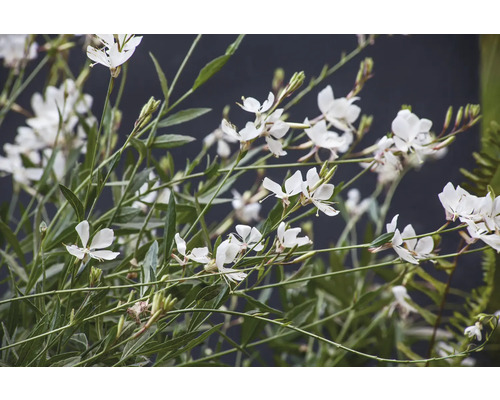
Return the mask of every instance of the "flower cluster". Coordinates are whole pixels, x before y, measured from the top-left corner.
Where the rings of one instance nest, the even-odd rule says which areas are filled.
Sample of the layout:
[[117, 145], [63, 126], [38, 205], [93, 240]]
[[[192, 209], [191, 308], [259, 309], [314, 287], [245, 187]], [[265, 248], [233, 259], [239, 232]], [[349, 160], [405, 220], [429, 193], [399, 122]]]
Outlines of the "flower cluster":
[[447, 220], [454, 221], [458, 218], [461, 222], [466, 224], [469, 235], [468, 243], [472, 243], [480, 240], [500, 252], [500, 196], [495, 197], [490, 193], [483, 197], [472, 195], [458, 185], [455, 189], [450, 181], [438, 196], [445, 210]]
[[396, 179], [405, 165], [409, 165], [417, 167], [423, 163], [427, 158], [442, 158], [446, 153], [447, 149], [439, 142], [437, 142], [435, 137], [431, 132], [432, 122], [426, 118], [419, 119], [418, 116], [406, 109], [398, 112], [397, 116], [392, 123], [392, 137], [386, 136], [381, 138], [375, 146], [376, 148], [374, 155], [375, 164], [367, 163], [360, 164], [364, 167], [371, 166], [371, 170], [377, 173], [379, 182], [384, 183], [389, 183]]
[[[84, 129], [79, 123], [79, 119], [83, 118], [87, 124], [93, 124], [95, 120], [93, 116], [85, 116], [90, 112], [92, 104], [92, 96], [80, 93], [74, 81], [68, 79], [58, 88], [51, 86], [46, 87], [45, 96], [35, 92], [31, 99], [31, 105], [35, 116], [26, 120], [27, 126], [19, 127], [14, 144], [4, 144], [4, 150], [7, 157], [0, 156], [0, 171], [12, 173], [14, 181], [28, 186], [31, 181], [37, 181], [41, 177], [44, 167], [55, 149], [56, 151], [53, 170], [57, 178], [61, 179], [65, 174], [67, 157], [71, 149], [78, 148], [85, 150], [84, 143], [86, 136]], [[24, 167], [23, 157], [30, 161], [30, 165]]]

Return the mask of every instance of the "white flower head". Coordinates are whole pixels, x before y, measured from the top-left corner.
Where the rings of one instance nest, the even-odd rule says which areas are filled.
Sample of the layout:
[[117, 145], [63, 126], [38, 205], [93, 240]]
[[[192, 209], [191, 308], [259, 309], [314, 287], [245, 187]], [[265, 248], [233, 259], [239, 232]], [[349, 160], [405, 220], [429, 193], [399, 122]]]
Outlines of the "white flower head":
[[248, 112], [259, 114], [263, 113], [269, 110], [273, 104], [275, 99], [273, 92], [269, 92], [268, 98], [261, 105], [259, 101], [254, 98], [250, 97], [246, 98], [242, 96], [243, 106], [239, 104], [242, 109]]
[[275, 197], [282, 199], [285, 205], [290, 205], [289, 198], [298, 194], [302, 191], [302, 181], [303, 183], [302, 175], [300, 171], [296, 171], [293, 175], [286, 180], [284, 185], [285, 187], [285, 191], [283, 191], [281, 186], [277, 183], [266, 177], [264, 178], [263, 183], [263, 187], [268, 190], [274, 193]]
[[18, 70], [26, 61], [34, 59], [37, 57], [37, 53], [38, 45], [35, 43], [29, 43], [29, 35], [25, 34], [2, 34], [0, 37], [0, 59], [4, 58], [4, 66]]
[[325, 183], [318, 185], [320, 178], [315, 167], [314, 168], [309, 169], [306, 175], [306, 181], [302, 183], [302, 192], [306, 200], [311, 202], [318, 208], [317, 216], [320, 210], [328, 216], [335, 216], [340, 212], [329, 205], [328, 201], [334, 193], [334, 185]]
[[185, 240], [181, 238], [180, 234], [176, 233], [174, 237], [176, 244], [178, 253], [185, 257], [182, 259], [177, 256], [173, 253], [173, 257], [178, 261], [180, 265], [186, 265], [189, 260], [202, 264], [207, 264], [212, 260], [209, 256], [209, 252], [208, 247], [194, 248], [189, 252], [187, 252], [187, 246]]
[[464, 335], [466, 335], [470, 338], [476, 337], [477, 340], [480, 341], [482, 340], [482, 332], [481, 332], [483, 327], [481, 323], [478, 321], [472, 326], [470, 326], [464, 329]]
[[262, 234], [255, 227], [251, 227], [247, 225], [240, 224], [235, 227], [237, 233], [241, 241], [234, 235], [230, 234], [232, 241], [240, 246], [240, 251], [244, 251], [249, 248], [257, 252], [262, 250], [265, 246], [260, 242], [262, 238]]
[[[353, 135], [351, 131], [346, 131], [341, 136], [335, 132], [328, 130], [325, 120], [321, 120], [312, 126], [313, 127], [304, 130], [312, 142], [313, 148], [309, 154], [301, 158], [301, 160], [309, 158], [313, 154], [317, 152], [320, 147], [331, 151], [330, 161], [337, 158], [339, 153], [347, 151], [353, 140]], [[305, 119], [304, 124], [309, 124], [309, 120]]]
[[221, 126], [220, 126], [211, 133], [205, 137], [204, 142], [205, 146], [210, 147], [215, 143], [217, 143], [217, 154], [222, 158], [227, 158], [231, 155], [231, 151], [229, 143], [235, 143], [239, 141], [235, 137], [228, 134], [223, 130]]
[[120, 253], [107, 250], [99, 250], [111, 246], [114, 240], [114, 231], [109, 228], [105, 228], [97, 232], [92, 239], [90, 246], [86, 247], [90, 236], [89, 229], [89, 224], [86, 219], [78, 224], [75, 228], [82, 243], [82, 248], [75, 245], [64, 245], [69, 253], [81, 260], [90, 257], [99, 261], [115, 259]]
[[407, 299], [411, 299], [407, 292], [406, 287], [400, 285], [392, 287], [392, 292], [396, 300], [391, 304], [389, 311], [389, 315], [391, 315], [396, 307], [398, 308], [402, 318], [407, 318], [411, 312], [415, 313], [419, 312], [412, 305], [408, 303]]
[[246, 278], [247, 274], [241, 271], [239, 271], [229, 268], [224, 267], [225, 264], [232, 263], [236, 258], [239, 253], [241, 248], [239, 243], [233, 241], [234, 237], [231, 237], [220, 243], [216, 251], [216, 257], [215, 261], [217, 269], [223, 274], [222, 276], [233, 282], [242, 280]]
[[318, 94], [318, 107], [327, 120], [335, 127], [343, 131], [347, 131], [352, 130], [352, 124], [355, 122], [359, 115], [361, 110], [358, 106], [353, 104], [354, 101], [359, 100], [359, 97], [354, 97], [350, 99], [342, 98], [335, 99], [332, 87], [329, 85]]
[[348, 213], [353, 216], [360, 216], [368, 210], [372, 201], [369, 197], [361, 200], [361, 193], [357, 188], [353, 188], [348, 191], [347, 195], [347, 199], [345, 202], [345, 206]]
[[270, 150], [276, 158], [287, 154], [287, 152], [283, 150], [283, 146], [280, 140], [285, 136], [288, 131], [290, 127], [287, 123], [281, 120], [280, 118], [283, 112], [283, 109], [276, 109], [273, 113], [266, 117], [262, 124], [265, 127], [261, 134], [264, 136]]
[[284, 221], [278, 226], [277, 233], [278, 240], [277, 247], [277, 251], [280, 252], [287, 248], [292, 248], [296, 246], [300, 247], [312, 243], [310, 239], [306, 236], [302, 237], [298, 237], [298, 235], [301, 231], [301, 228], [295, 228], [285, 229], [286, 225]]
[[232, 205], [235, 211], [235, 215], [241, 222], [245, 223], [249, 223], [252, 221], [259, 221], [259, 214], [261, 207], [260, 203], [256, 202], [251, 202], [246, 192], [243, 196], [240, 193], [233, 189], [232, 192], [233, 196]]
[[419, 264], [419, 260], [429, 257], [434, 247], [434, 243], [431, 237], [426, 237], [419, 239], [412, 238], [417, 235], [416, 234], [414, 229], [411, 224], [407, 225], [404, 229], [402, 233], [396, 228], [399, 214], [394, 217], [390, 223], [386, 225], [387, 232], [395, 232], [391, 242], [392, 247], [401, 259], [413, 264]]
[[89, 45], [87, 48], [87, 56], [96, 64], [101, 64], [109, 68], [112, 76], [116, 78], [120, 72], [118, 67], [125, 63], [133, 54], [137, 46], [141, 43], [142, 37], [129, 34], [119, 34], [115, 36], [111, 34], [96, 34], [104, 46], [103, 48], [97, 49]]
[[438, 194], [439, 199], [445, 210], [447, 220], [454, 221], [459, 217], [469, 219], [473, 219], [473, 215], [475, 211], [480, 205], [480, 199], [477, 197], [470, 194], [458, 185], [454, 188], [451, 182], [448, 182], [441, 193]]

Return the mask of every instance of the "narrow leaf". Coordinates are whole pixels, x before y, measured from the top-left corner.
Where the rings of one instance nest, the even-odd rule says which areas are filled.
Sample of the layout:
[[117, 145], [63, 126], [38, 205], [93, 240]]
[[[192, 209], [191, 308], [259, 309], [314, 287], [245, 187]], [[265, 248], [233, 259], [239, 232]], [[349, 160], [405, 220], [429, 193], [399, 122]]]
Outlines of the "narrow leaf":
[[170, 126], [178, 125], [192, 120], [197, 118], [211, 111], [211, 108], [193, 108], [189, 109], [183, 110], [176, 113], [159, 122], [157, 126], [162, 128]]
[[83, 205], [78, 197], [68, 188], [61, 184], [59, 184], [59, 187], [62, 193], [66, 199], [70, 204], [74, 210], [76, 214], [79, 221], [83, 220], [84, 213], [84, 209]]

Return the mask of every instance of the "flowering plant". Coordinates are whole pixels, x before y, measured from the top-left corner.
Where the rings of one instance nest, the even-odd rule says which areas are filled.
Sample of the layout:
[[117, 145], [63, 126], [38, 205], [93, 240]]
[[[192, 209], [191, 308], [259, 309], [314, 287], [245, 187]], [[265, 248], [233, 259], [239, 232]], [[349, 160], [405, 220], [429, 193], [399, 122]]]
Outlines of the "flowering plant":
[[[13, 143], [4, 143], [0, 163], [4, 183], [12, 181], [13, 196], [1, 218], [2, 243], [0, 264], [5, 273], [0, 302], [0, 363], [13, 366], [254, 365], [267, 362], [252, 349], [269, 349], [276, 364], [321, 366], [386, 364], [391, 365], [472, 365], [475, 356], [493, 337], [499, 318], [487, 305], [493, 293], [496, 253], [500, 252], [500, 200], [491, 186], [463, 188], [452, 181], [433, 197], [443, 205], [442, 219], [432, 231], [417, 234], [411, 223], [400, 229], [397, 222], [413, 216], [389, 213], [393, 195], [406, 173], [453, 152], [453, 142], [480, 120], [479, 106], [471, 104], [446, 112], [441, 132], [434, 131], [435, 123], [414, 113], [408, 105], [395, 110], [385, 136], [370, 132], [373, 118], [363, 113], [362, 89], [373, 75], [374, 61], [366, 57], [360, 64], [352, 90], [341, 97], [328, 80], [336, 70], [376, 41], [360, 38], [358, 46], [333, 67], [326, 68], [306, 86], [304, 72], [294, 73], [286, 83], [282, 70], [277, 70], [270, 90], [256, 98], [226, 99], [239, 105], [232, 116], [225, 108], [217, 125], [193, 137], [170, 130], [202, 117], [208, 109], [183, 107], [184, 101], [214, 76], [235, 55], [244, 36], [238, 36], [225, 52], [204, 66], [187, 92], [178, 98], [174, 90], [201, 38], [197, 36], [175, 76], [170, 77], [151, 53], [163, 97], [150, 99], [138, 112], [134, 126], [120, 126], [128, 65], [149, 37], [105, 34], [80, 36], [65, 35], [49, 38], [47, 44], [31, 36], [0, 36], [0, 53], [10, 74], [1, 92], [0, 124], [12, 112], [27, 116]], [[456, 291], [459, 301], [450, 300], [452, 277], [462, 259], [482, 253], [485, 282], [471, 293]], [[53, 64], [44, 91], [32, 93], [30, 112], [16, 101], [48, 62]], [[100, 110], [94, 104], [99, 93], [87, 94], [86, 81], [108, 69], [109, 85]], [[173, 151], [196, 140], [200, 153], [186, 157], [181, 167]], [[307, 116], [296, 106], [307, 95], [317, 103], [316, 113]], [[337, 236], [314, 229], [318, 220], [343, 229]], [[73, 77], [68, 59], [80, 60], [81, 70]], [[447, 251], [444, 239], [459, 242], [457, 251]], [[369, 178], [373, 193], [359, 184]], [[24, 73], [36, 62], [40, 62], [27, 78]]]

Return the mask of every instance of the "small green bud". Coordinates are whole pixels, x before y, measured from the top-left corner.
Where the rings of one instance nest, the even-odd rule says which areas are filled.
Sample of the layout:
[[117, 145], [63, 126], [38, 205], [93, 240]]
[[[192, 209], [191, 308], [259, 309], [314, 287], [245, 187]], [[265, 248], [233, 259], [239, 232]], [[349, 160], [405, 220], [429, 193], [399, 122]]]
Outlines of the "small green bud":
[[138, 119], [135, 123], [135, 127], [139, 128], [137, 129], [142, 129], [150, 120], [151, 119], [151, 115], [156, 111], [159, 106], [161, 102], [160, 100], [156, 100], [152, 96], [148, 101], [143, 107], [140, 114]]
[[71, 325], [73, 325], [75, 317], [75, 311], [76, 310], [72, 309], [70, 314], [70, 318], [69, 323]]
[[100, 279], [102, 274], [102, 270], [99, 268], [93, 267], [92, 265], [90, 273], [89, 282], [90, 287], [94, 287], [98, 283]]
[[281, 87], [282, 87], [285, 76], [285, 71], [281, 68], [277, 68], [274, 73], [274, 75], [272, 83], [272, 89], [276, 94]]
[[116, 338], [117, 338], [121, 335], [123, 328], [125, 320], [125, 315], [122, 315], [119, 320], [117, 325], [117, 329]]
[[223, 119], [229, 120], [229, 115], [230, 107], [231, 106], [227, 105], [223, 108], [222, 117], [223, 115]]
[[455, 128], [459, 126], [462, 120], [464, 111], [463, 107], [460, 107], [457, 113], [457, 115], [455, 121]]
[[449, 124], [450, 124], [453, 113], [453, 108], [454, 107], [450, 106], [447, 111], [446, 118], [445, 116], [445, 121], [443, 127], [443, 131], [445, 131], [449, 128]]
[[324, 181], [324, 183], [328, 183], [331, 179], [335, 173], [338, 167], [336, 164], [333, 168], [331, 168], [325, 176]]
[[297, 73], [294, 73], [287, 86], [285, 89], [286, 93], [287, 91], [287, 96], [291, 95], [296, 90], [301, 87], [305, 79], [305, 75], [303, 71], [302, 71]]
[[45, 221], [42, 221], [39, 226], [39, 230], [42, 240], [45, 237], [47, 229], [47, 223], [46, 225]]

